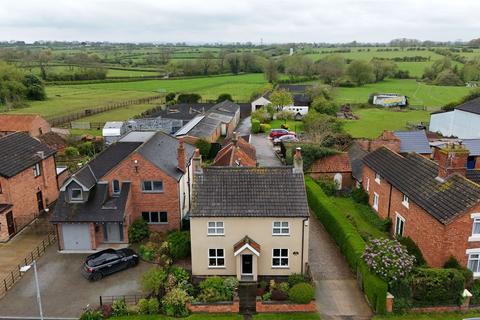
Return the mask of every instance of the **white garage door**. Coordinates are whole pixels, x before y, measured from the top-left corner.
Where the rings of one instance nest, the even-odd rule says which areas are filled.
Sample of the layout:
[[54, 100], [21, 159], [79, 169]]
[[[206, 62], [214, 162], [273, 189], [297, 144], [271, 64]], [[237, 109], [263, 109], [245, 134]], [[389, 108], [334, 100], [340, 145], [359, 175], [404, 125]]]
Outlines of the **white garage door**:
[[91, 250], [91, 242], [89, 228], [89, 224], [62, 224], [62, 236], [63, 238], [64, 250]]

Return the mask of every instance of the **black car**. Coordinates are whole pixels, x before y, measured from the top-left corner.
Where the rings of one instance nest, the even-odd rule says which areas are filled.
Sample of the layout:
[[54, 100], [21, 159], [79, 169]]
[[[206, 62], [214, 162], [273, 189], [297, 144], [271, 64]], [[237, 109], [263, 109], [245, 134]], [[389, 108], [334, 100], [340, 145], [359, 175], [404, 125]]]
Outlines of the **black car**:
[[138, 255], [131, 249], [126, 248], [118, 250], [112, 249], [107, 249], [88, 256], [82, 268], [82, 275], [89, 280], [93, 281], [97, 281], [101, 279], [105, 276], [137, 265], [139, 261]]

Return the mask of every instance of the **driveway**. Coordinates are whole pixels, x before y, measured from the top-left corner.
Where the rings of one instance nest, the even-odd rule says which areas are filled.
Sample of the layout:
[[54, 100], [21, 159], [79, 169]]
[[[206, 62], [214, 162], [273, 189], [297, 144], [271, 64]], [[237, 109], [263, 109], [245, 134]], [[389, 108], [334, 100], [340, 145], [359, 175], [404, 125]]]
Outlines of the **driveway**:
[[[40, 289], [44, 316], [49, 317], [67, 318], [78, 317], [87, 305], [98, 305], [100, 295], [106, 296], [140, 294], [139, 280], [142, 274], [152, 266], [143, 262], [134, 268], [125, 270], [109, 276], [97, 282], [90, 282], [81, 276], [80, 268], [87, 254], [62, 254], [57, 252], [57, 247], [53, 244], [37, 262]], [[34, 282], [33, 270], [30, 270], [0, 301], [0, 317], [34, 317], [39, 315], [36, 300], [36, 292]]]
[[364, 297], [363, 293], [358, 286], [356, 280], [343, 256], [333, 240], [316, 217], [312, 214], [310, 221], [309, 258], [309, 262], [316, 287], [316, 297], [317, 307], [321, 315], [322, 320], [346, 319], [353, 320], [362, 320], [371, 319], [372, 313]]

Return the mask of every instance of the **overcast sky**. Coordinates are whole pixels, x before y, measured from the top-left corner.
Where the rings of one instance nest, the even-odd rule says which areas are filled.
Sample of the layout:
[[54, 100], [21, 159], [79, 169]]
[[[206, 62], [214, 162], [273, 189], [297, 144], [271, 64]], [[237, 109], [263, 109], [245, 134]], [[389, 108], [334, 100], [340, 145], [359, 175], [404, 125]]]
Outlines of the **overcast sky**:
[[4, 0], [0, 0], [0, 40], [23, 40], [29, 42], [37, 40], [63, 40], [129, 42], [153, 41], [158, 42], [259, 42], [262, 38], [264, 43], [283, 42], [347, 42], [355, 40], [361, 42], [385, 42], [395, 38], [405, 37], [426, 40], [467, 40], [480, 37], [480, 0], [275, 0], [202, 0]]

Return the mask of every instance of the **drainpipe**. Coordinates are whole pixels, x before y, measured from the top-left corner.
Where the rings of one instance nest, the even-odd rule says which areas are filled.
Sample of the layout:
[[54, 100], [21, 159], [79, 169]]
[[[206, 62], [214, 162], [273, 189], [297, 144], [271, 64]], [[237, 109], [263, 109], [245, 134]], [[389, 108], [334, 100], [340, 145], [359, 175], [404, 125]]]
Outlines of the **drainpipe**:
[[393, 188], [392, 184], [390, 184], [389, 199], [388, 208], [387, 217], [390, 218], [391, 200], [392, 196], [392, 188]]
[[302, 220], [302, 238], [301, 255], [301, 273], [303, 276], [304, 272], [304, 246], [305, 228], [305, 222], [309, 220], [309, 218], [306, 218]]

